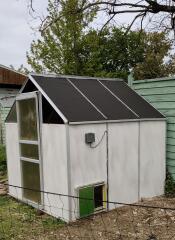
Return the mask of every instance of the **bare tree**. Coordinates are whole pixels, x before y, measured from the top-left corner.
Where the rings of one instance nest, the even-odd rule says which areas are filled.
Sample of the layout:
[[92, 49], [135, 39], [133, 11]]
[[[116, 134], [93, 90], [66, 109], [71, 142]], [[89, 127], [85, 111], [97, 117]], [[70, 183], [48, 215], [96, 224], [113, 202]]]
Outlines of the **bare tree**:
[[[175, 30], [175, 0], [126, 0], [128, 1], [122, 0], [111, 0], [107, 1], [99, 0], [82, 0], [77, 13], [83, 12], [96, 7], [98, 12], [102, 11], [107, 13], [108, 19], [104, 26], [106, 26], [113, 19], [118, 15], [129, 13], [129, 14], [133, 14], [133, 19], [129, 25], [127, 31], [130, 30], [134, 23], [139, 20], [142, 30], [143, 22], [146, 18], [150, 22], [158, 24], [158, 26]], [[42, 20], [42, 24], [41, 25], [40, 30], [43, 31], [54, 22], [58, 19], [47, 19], [47, 18]], [[30, 9], [34, 12], [33, 2], [34, 0], [30, 0]], [[54, 0], [58, 7], [61, 0]], [[154, 16], [157, 16], [157, 19], [155, 20]]]

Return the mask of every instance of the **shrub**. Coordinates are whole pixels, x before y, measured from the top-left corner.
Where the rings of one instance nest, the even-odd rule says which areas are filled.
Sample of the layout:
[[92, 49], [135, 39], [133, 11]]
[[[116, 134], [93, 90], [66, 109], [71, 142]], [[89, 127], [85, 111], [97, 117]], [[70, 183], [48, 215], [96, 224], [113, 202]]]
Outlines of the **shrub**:
[[5, 146], [1, 145], [0, 146], [0, 170], [1, 172], [5, 172], [7, 169], [6, 157], [6, 153]]
[[168, 171], [167, 169], [166, 176], [165, 190], [165, 194], [170, 197], [174, 197], [175, 195], [175, 182], [173, 178], [169, 172]]

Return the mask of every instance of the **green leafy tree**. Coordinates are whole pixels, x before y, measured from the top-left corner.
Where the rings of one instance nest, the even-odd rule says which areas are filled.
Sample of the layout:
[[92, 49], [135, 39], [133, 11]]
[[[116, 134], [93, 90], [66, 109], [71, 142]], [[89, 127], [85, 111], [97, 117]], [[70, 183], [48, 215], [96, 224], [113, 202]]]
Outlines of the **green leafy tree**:
[[[48, 25], [45, 23], [46, 26], [44, 31], [42, 31], [42, 38], [37, 41], [33, 41], [30, 53], [27, 53], [28, 62], [36, 72], [47, 71], [58, 73], [69, 74], [81, 74], [82, 70], [82, 59], [83, 52], [82, 39], [88, 26], [92, 21], [95, 16], [96, 12], [96, 7], [90, 10], [86, 10], [82, 15], [83, 12], [77, 13], [79, 8], [82, 8], [85, 3], [85, 0], [66, 0], [60, 1], [58, 10], [56, 2], [52, 0], [49, 0], [48, 9]], [[56, 21], [49, 26], [50, 19], [56, 19]]]
[[143, 51], [144, 46], [140, 39], [140, 33], [136, 31], [130, 31], [126, 36], [124, 28], [106, 28], [103, 32], [99, 32], [95, 30], [91, 30], [85, 37], [83, 42], [84, 46], [84, 51], [86, 58], [84, 69], [85, 74], [94, 76], [109, 77], [120, 77], [126, 79], [131, 69], [135, 67], [138, 62], [143, 61]]
[[170, 75], [175, 74], [174, 57], [171, 52], [173, 45], [173, 41], [169, 39], [168, 35], [164, 32], [158, 33], [160, 32], [155, 32], [151, 33], [145, 33], [142, 37], [142, 42], [144, 46], [142, 54], [143, 58], [142, 61], [138, 62], [134, 69], [134, 77], [137, 79], [141, 79], [152, 78], [169, 76]]
[[151, 32], [129, 31], [126, 36], [124, 28], [117, 28], [115, 27], [111, 29], [107, 29], [101, 34], [94, 30], [89, 32], [85, 37], [84, 44], [86, 51], [86, 60], [84, 70], [87, 75], [97, 76], [114, 77], [120, 77], [126, 79], [130, 72], [133, 71], [135, 79], [140, 79], [162, 77], [170, 76], [175, 74], [175, 56], [172, 52], [173, 47], [173, 41], [169, 39], [169, 36], [167, 32]]
[[[124, 28], [116, 28], [110, 29], [106, 28], [103, 32], [91, 29], [83, 32], [84, 28], [81, 28], [81, 32], [76, 39], [77, 45], [74, 44], [72, 38], [72, 28], [66, 28], [67, 34], [65, 35], [70, 35], [70, 39], [63, 34], [66, 34], [62, 25], [62, 33], [57, 34], [52, 25], [51, 30], [48, 27], [42, 39], [32, 43], [31, 50], [27, 55], [28, 59], [28, 62], [36, 72], [48, 71], [50, 72], [66, 74], [72, 74], [107, 77], [121, 77], [127, 79], [130, 69], [143, 59], [142, 54], [143, 50], [143, 46], [140, 42], [140, 34], [137, 32], [129, 32], [126, 36]], [[57, 20], [55, 28], [60, 28], [60, 27]]]
[[129, 31], [126, 35], [126, 29], [114, 27], [113, 28], [107, 27], [100, 31], [89, 27], [96, 15], [97, 8], [89, 9], [88, 7], [86, 11], [79, 11], [87, 1], [69, 0], [60, 1], [59, 6], [59, 10], [55, 1], [49, 0], [48, 11], [48, 22], [45, 22], [45, 29], [42, 33], [41, 39], [32, 42], [30, 51], [27, 55], [28, 62], [35, 72], [52, 72], [62, 74], [69, 74], [84, 75], [106, 77], [120, 77], [126, 79], [130, 72], [133, 71], [135, 79], [139, 79], [161, 77], [171, 75], [175, 73], [175, 64], [174, 57], [171, 53], [171, 49], [173, 45], [166, 32], [155, 32], [149, 33], [137, 31]]
[[117, 28], [113, 27], [115, 28], [103, 30], [103, 34], [100, 34], [95, 30], [88, 33], [85, 37], [84, 45], [87, 52], [88, 60], [84, 63], [86, 64], [85, 71], [87, 75], [97, 76], [116, 77], [120, 77], [126, 79], [130, 72], [133, 71], [135, 79], [140, 79], [162, 77], [170, 76], [175, 74], [175, 56], [172, 52], [173, 47], [173, 41], [169, 37], [168, 32], [151, 32], [129, 31], [126, 36], [124, 28]]

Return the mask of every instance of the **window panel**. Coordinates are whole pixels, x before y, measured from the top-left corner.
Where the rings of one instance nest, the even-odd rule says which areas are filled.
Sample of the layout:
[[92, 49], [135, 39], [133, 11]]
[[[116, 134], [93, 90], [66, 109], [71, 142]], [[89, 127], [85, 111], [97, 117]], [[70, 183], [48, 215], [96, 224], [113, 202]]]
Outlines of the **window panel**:
[[20, 135], [20, 139], [23, 140], [36, 140], [38, 139], [37, 128], [37, 117], [35, 97], [30, 99], [20, 100], [18, 101], [19, 105], [19, 117]]
[[[40, 190], [40, 179], [39, 164], [34, 163], [30, 162], [22, 161], [22, 171], [23, 183], [23, 187], [26, 188], [37, 190], [41, 191]], [[24, 189], [23, 192], [23, 197], [34, 202], [35, 202], [39, 204], [41, 203], [41, 194], [40, 192]]]
[[30, 144], [20, 144], [21, 152], [21, 156], [23, 157], [35, 159], [39, 159], [39, 156], [38, 145]]

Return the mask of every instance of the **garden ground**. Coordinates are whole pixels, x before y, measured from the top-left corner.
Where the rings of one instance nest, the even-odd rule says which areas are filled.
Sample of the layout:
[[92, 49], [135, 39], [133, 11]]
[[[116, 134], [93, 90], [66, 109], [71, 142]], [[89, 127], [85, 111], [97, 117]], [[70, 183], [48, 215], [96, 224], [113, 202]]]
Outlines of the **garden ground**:
[[[175, 209], [175, 198], [171, 198], [159, 197], [143, 201], [138, 204], [161, 207], [157, 209], [146, 208], [131, 206], [121, 207], [109, 212], [100, 213], [85, 219], [79, 220], [73, 223], [67, 224], [60, 220], [49, 216], [31, 207], [21, 203], [6, 195], [0, 197], [0, 240], [17, 240], [21, 239], [30, 240], [50, 240], [54, 239], [63, 240], [63, 239], [70, 240], [68, 239], [76, 240], [80, 239], [95, 240], [112, 240], [116, 239], [127, 240], [134, 240], [132, 239], [144, 240], [175, 239]], [[171, 209], [160, 209], [165, 207]]]

